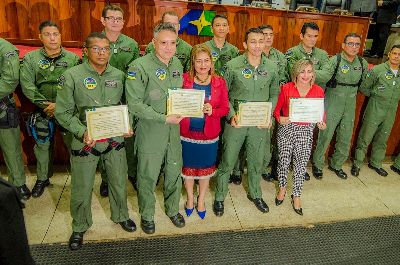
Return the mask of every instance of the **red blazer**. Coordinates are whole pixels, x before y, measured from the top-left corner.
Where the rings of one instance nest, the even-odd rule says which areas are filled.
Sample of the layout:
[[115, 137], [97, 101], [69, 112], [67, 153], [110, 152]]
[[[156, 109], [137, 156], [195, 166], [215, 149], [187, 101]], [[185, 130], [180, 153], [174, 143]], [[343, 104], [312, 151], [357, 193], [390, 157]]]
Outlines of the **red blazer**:
[[[210, 116], [206, 114], [204, 116], [205, 120], [204, 127], [204, 136], [209, 139], [212, 139], [217, 137], [221, 131], [220, 118], [227, 115], [229, 111], [229, 104], [227, 88], [226, 83], [223, 77], [217, 76], [213, 76], [211, 80], [211, 98], [210, 103], [212, 107], [212, 113]], [[180, 130], [181, 136], [187, 137], [189, 136], [190, 118], [184, 118], [180, 123]], [[193, 88], [193, 81], [189, 77], [189, 73], [183, 73], [183, 88]]]

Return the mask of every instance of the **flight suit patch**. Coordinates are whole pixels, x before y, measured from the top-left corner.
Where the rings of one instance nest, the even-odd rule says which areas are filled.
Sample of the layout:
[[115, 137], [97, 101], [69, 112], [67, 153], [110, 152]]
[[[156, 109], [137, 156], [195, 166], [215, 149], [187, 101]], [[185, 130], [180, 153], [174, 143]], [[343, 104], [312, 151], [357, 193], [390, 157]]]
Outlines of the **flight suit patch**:
[[90, 90], [95, 89], [97, 86], [97, 82], [94, 78], [90, 77], [86, 77], [83, 82], [86, 88]]
[[182, 53], [177, 54], [179, 53], [177, 53], [175, 56], [179, 59], [182, 60], [186, 59], [186, 54]]
[[231, 59], [231, 56], [229, 55], [225, 54], [220, 56], [221, 60], [228, 61], [232, 60]]
[[385, 85], [382, 84], [377, 87], [378, 91], [382, 91], [385, 90]]
[[129, 47], [123, 46], [124, 47], [120, 47], [120, 51], [121, 50], [125, 52], [130, 52], [133, 50]]
[[356, 71], [361, 71], [362, 69], [362, 67], [360, 66], [354, 66], [354, 68], [352, 68]]
[[129, 71], [128, 70], [126, 78], [129, 80], [136, 80], [136, 73], [137, 72]]
[[55, 66], [58, 67], [68, 67], [68, 63], [65, 61], [59, 61], [57, 62], [56, 62]]
[[182, 76], [181, 75], [179, 71], [180, 70], [176, 70], [172, 72], [172, 77], [174, 78]]
[[166, 70], [161, 68], [158, 68], [156, 71], [156, 75], [160, 80], [164, 80], [166, 77]]
[[242, 73], [243, 77], [247, 79], [251, 78], [252, 74], [252, 70], [248, 68], [244, 68], [246, 69], [243, 69]]
[[315, 59], [312, 59], [313, 64], [316, 65], [319, 63], [319, 60], [314, 58]]
[[40, 69], [44, 69], [42, 70], [49, 68], [50, 66], [50, 62], [46, 59], [43, 59], [39, 60], [38, 64]]
[[258, 69], [257, 72], [260, 76], [266, 77], [268, 73], [267, 72], [267, 71], [260, 69]]
[[350, 68], [348, 65], [343, 65], [341, 68], [341, 72], [345, 74], [349, 72]]
[[385, 74], [385, 78], [388, 80], [390, 80], [395, 76], [390, 72], [386, 72]]
[[213, 51], [212, 50], [211, 56], [212, 54], [212, 60], [213, 62], [217, 61], [219, 54], [217, 52]]
[[16, 51], [10, 51], [6, 53], [3, 55], [7, 58], [9, 58], [13, 56], [15, 56], [19, 53]]
[[116, 80], [106, 80], [105, 83], [105, 87], [111, 87], [116, 88], [118, 83]]
[[285, 55], [286, 58], [291, 58], [293, 56], [293, 52], [290, 50], [288, 50]]

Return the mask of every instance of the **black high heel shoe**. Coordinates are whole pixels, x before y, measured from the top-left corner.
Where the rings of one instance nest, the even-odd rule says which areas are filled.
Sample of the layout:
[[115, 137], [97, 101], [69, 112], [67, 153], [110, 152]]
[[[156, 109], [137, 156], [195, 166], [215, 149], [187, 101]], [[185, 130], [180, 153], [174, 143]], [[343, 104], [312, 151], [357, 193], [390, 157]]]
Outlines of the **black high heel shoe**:
[[[280, 200], [276, 198], [278, 197], [275, 197], [275, 202], [276, 206], [278, 206], [282, 204], [284, 200], [285, 199]], [[286, 195], [286, 190], [284, 196], [285, 198]]]
[[293, 197], [295, 196], [291, 195], [291, 203], [294, 211], [298, 214], [302, 216], [303, 215], [302, 208], [296, 209], [294, 205]]

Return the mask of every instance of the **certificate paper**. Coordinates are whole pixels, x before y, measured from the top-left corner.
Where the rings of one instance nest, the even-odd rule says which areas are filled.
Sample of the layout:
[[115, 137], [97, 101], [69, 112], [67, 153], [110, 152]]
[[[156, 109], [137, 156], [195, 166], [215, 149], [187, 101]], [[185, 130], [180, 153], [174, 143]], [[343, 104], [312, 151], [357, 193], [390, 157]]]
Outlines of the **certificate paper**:
[[112, 137], [121, 136], [126, 133], [129, 133], [129, 122], [128, 109], [126, 105], [117, 105], [119, 106], [101, 107], [86, 111], [86, 118], [88, 131], [88, 135], [94, 140], [98, 140]]
[[205, 90], [187, 89], [176, 89], [178, 90], [169, 89], [168, 92], [167, 111], [167, 115], [175, 114], [180, 115], [186, 117], [193, 117], [202, 118], [204, 117], [203, 113], [203, 109], [205, 96]]
[[272, 102], [246, 102], [244, 103], [239, 103], [238, 110], [238, 126], [263, 126], [267, 127], [270, 123], [271, 118]]
[[324, 113], [324, 98], [291, 98], [289, 106], [289, 118], [291, 122], [296, 122], [315, 123], [323, 121]]

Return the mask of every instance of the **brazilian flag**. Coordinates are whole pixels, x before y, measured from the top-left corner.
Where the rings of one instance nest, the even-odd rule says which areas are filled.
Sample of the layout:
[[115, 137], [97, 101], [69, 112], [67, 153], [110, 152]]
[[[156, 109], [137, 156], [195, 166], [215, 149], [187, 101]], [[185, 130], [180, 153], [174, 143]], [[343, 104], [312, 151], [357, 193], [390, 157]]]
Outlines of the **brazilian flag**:
[[216, 11], [200, 10], [189, 10], [180, 20], [181, 27], [179, 33], [183, 33], [185, 31], [190, 35], [209, 36], [213, 36], [211, 29], [211, 20], [216, 16]]

